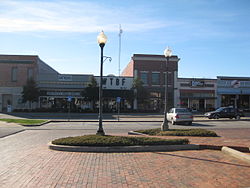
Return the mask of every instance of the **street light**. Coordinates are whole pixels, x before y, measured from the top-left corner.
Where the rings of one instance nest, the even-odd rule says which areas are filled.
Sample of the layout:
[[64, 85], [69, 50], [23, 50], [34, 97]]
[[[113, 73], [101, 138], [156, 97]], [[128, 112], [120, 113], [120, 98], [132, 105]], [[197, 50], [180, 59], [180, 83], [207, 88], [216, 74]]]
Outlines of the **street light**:
[[102, 112], [103, 108], [102, 101], [102, 89], [103, 81], [102, 83], [103, 71], [103, 49], [107, 41], [107, 38], [103, 31], [98, 35], [97, 40], [99, 45], [101, 49], [101, 58], [100, 73], [99, 90], [99, 127], [97, 131], [96, 135], [105, 135], [105, 133], [103, 129], [102, 122]]
[[161, 126], [161, 130], [164, 131], [169, 129], [167, 118], [166, 113], [167, 115], [167, 89], [168, 85], [167, 81], [168, 82], [167, 78], [168, 74], [168, 68], [169, 56], [170, 58], [172, 54], [172, 50], [168, 47], [164, 50], [164, 55], [166, 58], [166, 67], [165, 82], [165, 97], [164, 112], [164, 120]]

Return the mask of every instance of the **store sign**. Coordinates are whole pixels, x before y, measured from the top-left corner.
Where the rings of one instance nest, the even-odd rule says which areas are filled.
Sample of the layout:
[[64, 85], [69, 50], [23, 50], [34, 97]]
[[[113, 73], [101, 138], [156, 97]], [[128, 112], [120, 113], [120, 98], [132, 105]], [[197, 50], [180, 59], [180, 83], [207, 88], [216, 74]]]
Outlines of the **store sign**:
[[72, 75], [58, 75], [58, 81], [72, 81]]
[[[133, 78], [131, 77], [118, 77], [110, 76], [107, 76], [103, 77], [103, 89], [108, 89], [119, 90], [121, 89], [126, 90], [130, 90], [132, 87], [133, 82]], [[96, 79], [98, 83], [99, 86], [99, 83], [100, 77], [97, 77]]]
[[205, 85], [204, 81], [191, 81], [191, 87], [204, 87]]
[[63, 92], [57, 91], [47, 91], [47, 95], [50, 96], [80, 96], [80, 92], [71, 92], [61, 91]]
[[236, 80], [234, 80], [231, 82], [231, 86], [234, 88], [239, 88], [240, 86], [240, 81]]

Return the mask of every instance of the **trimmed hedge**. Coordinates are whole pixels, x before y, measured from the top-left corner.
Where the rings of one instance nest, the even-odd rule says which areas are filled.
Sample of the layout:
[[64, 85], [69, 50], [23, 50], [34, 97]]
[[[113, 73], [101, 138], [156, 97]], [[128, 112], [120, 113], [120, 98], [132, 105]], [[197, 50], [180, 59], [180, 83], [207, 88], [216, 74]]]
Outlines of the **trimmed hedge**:
[[218, 137], [218, 136], [214, 131], [210, 131], [205, 129], [170, 129], [167, 131], [161, 131], [161, 129], [159, 128], [154, 129], [140, 130], [136, 131], [137, 132], [150, 135], [165, 136], [192, 136], [209, 137]]
[[52, 144], [59, 145], [80, 146], [125, 146], [146, 145], [179, 145], [188, 144], [190, 140], [186, 139], [164, 139], [158, 138], [142, 137], [122, 136], [113, 136], [105, 135], [107, 136], [93, 135], [86, 135], [84, 136], [68, 137], [64, 138], [60, 138], [53, 141], [52, 140]]

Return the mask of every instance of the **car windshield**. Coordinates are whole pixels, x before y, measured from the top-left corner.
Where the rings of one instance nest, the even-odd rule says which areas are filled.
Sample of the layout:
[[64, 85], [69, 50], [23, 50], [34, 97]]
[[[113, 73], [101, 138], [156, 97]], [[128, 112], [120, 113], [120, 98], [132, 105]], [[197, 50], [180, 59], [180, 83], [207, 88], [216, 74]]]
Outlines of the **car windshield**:
[[178, 108], [177, 110], [176, 108], [176, 113], [189, 113], [188, 109], [184, 108]]
[[215, 112], [220, 112], [225, 108], [219, 108], [215, 110], [217, 111]]

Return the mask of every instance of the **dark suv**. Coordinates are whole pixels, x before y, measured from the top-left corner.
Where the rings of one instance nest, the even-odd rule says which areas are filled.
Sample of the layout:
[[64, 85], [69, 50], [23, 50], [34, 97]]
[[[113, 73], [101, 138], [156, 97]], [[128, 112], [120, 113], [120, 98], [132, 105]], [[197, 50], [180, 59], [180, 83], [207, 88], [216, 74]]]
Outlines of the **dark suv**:
[[240, 119], [240, 117], [244, 116], [242, 112], [241, 113], [238, 109], [231, 107], [221, 107], [217, 109], [217, 110], [205, 113], [204, 115], [210, 119], [228, 118], [233, 119], [231, 118]]

